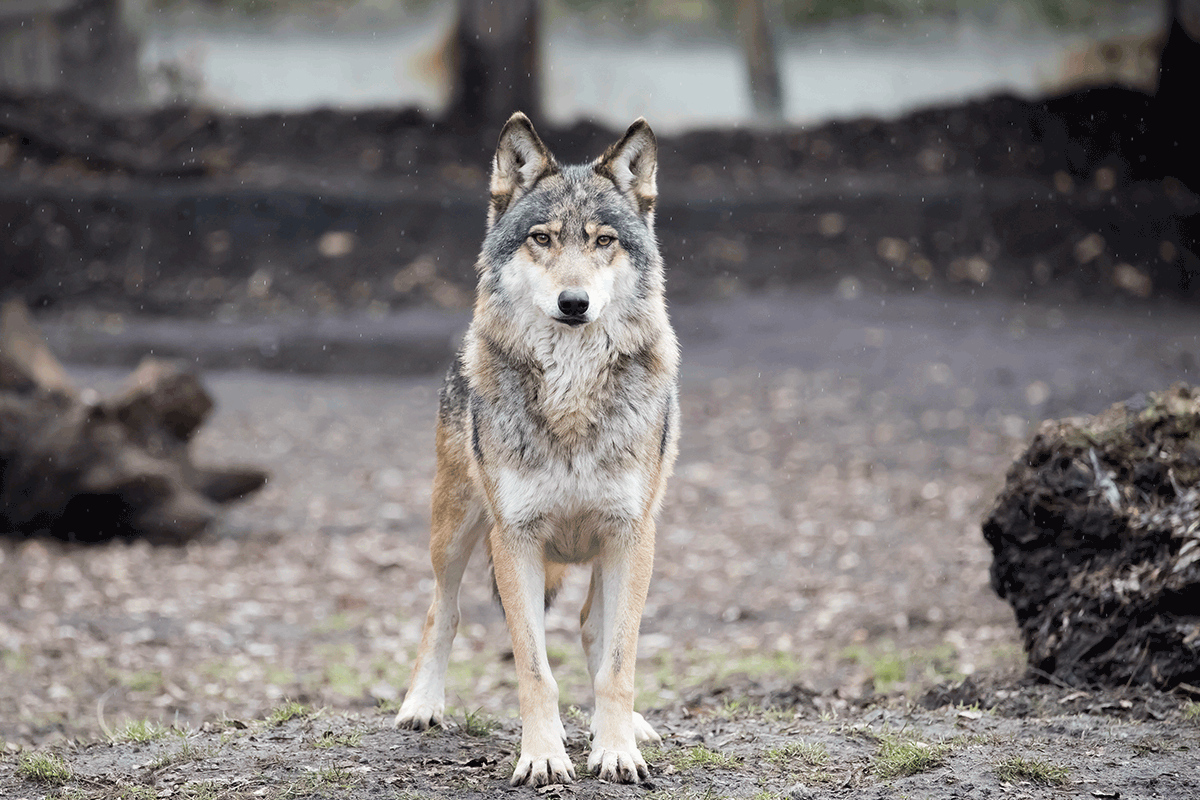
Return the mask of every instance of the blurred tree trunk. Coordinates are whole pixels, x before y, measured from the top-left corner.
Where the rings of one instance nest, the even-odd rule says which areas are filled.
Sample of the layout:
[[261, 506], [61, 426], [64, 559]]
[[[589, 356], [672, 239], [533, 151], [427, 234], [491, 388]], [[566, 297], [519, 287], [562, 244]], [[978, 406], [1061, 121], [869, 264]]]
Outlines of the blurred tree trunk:
[[138, 82], [138, 40], [123, 22], [120, 0], [75, 0], [73, 7], [61, 16], [62, 39], [60, 47], [62, 88], [80, 99], [105, 107], [126, 107], [137, 100]]
[[0, 85], [31, 93], [61, 91], [96, 106], [121, 108], [135, 102], [138, 96], [138, 39], [125, 25], [122, 17], [120, 0], [22, 0], [15, 2], [0, 1]]
[[459, 15], [454, 35], [453, 52], [454, 85], [447, 115], [451, 121], [470, 130], [497, 130], [512, 113], [519, 110], [536, 119], [540, 115], [539, 0], [459, 0]]
[[746, 61], [751, 95], [756, 116], [763, 121], [775, 123], [783, 119], [782, 89], [777, 55], [770, 29], [765, 0], [738, 0], [737, 15], [737, 24]]
[[1161, 55], [1159, 83], [1155, 98], [1160, 157], [1166, 159], [1165, 172], [1176, 176], [1194, 190], [1200, 189], [1200, 153], [1195, 144], [1195, 125], [1193, 116], [1200, 93], [1200, 0], [1167, 0], [1169, 16], [1167, 38]]

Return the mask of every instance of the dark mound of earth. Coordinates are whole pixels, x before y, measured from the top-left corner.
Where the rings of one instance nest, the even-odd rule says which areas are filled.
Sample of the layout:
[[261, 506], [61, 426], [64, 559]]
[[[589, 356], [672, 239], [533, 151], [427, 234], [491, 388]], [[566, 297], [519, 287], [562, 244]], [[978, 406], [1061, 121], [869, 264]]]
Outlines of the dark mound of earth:
[[1010, 470], [1005, 487], [982, 527], [994, 554], [990, 575], [994, 589], [1013, 606], [1032, 669], [1070, 685], [1124, 686], [1132, 683], [1164, 688], [1200, 682], [1200, 391], [1178, 384], [1164, 393], [1135, 397], [1095, 417], [1046, 422]]

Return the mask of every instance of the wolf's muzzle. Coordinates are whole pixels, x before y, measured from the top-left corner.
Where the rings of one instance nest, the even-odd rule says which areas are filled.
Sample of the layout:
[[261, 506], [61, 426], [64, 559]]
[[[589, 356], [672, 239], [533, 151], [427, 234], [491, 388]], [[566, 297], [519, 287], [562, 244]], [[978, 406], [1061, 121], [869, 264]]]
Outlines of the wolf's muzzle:
[[557, 301], [559, 310], [563, 316], [558, 318], [558, 321], [574, 326], [583, 324], [587, 321], [586, 314], [589, 307], [589, 298], [586, 291], [579, 289], [569, 289], [561, 292]]

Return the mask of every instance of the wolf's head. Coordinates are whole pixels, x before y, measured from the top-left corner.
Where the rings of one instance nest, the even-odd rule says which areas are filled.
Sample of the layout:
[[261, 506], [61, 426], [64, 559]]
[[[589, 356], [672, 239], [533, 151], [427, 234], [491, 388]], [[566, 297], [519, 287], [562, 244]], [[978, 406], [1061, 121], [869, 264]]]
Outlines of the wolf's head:
[[516, 316], [529, 309], [547, 325], [575, 328], [622, 314], [635, 314], [638, 302], [662, 297], [662, 266], [653, 232], [657, 154], [656, 138], [643, 118], [634, 122], [622, 138], [590, 165], [560, 166], [538, 136], [526, 115], [516, 112], [504, 126], [493, 162], [487, 236], [479, 262], [481, 305]]

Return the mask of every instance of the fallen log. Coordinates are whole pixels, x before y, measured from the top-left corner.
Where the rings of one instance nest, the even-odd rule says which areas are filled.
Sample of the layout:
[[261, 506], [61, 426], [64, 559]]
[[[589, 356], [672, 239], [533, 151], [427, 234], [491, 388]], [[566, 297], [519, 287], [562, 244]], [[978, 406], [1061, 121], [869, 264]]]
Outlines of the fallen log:
[[147, 357], [114, 396], [102, 399], [92, 391], [79, 392], [51, 352], [22, 304], [11, 301], [0, 310], [0, 533], [19, 536], [44, 534], [75, 541], [101, 541], [115, 537], [144, 538], [156, 543], [183, 543], [195, 537], [216, 517], [219, 505], [254, 492], [266, 482], [267, 473], [252, 467], [215, 468], [193, 464], [188, 444], [214, 404], [196, 376], [167, 361]]
[[1071, 685], [1123, 686], [1133, 683], [1166, 689], [1200, 681], [1200, 391], [1181, 384], [1161, 393], [1135, 397], [1095, 417], [1046, 422], [1009, 471], [1005, 487], [983, 522], [983, 533], [992, 549], [991, 581], [994, 589], [1013, 606], [1032, 672]]

